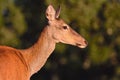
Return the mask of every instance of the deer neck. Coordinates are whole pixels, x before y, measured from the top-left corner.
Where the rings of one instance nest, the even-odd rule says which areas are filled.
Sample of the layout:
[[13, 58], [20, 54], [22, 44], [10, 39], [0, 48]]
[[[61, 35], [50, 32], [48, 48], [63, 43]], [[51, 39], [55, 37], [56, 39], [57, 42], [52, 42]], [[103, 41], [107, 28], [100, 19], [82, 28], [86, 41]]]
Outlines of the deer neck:
[[38, 40], [37, 43], [36, 43], [31, 47], [28, 49], [24, 50], [24, 54], [23, 54], [25, 58], [26, 62], [28, 65], [30, 69], [31, 75], [35, 73], [39, 70], [41, 69], [41, 68], [45, 63], [48, 58], [55, 48], [55, 43], [56, 43], [52, 37], [51, 32], [52, 30], [49, 29], [49, 26], [48, 26], [42, 31], [41, 35]]

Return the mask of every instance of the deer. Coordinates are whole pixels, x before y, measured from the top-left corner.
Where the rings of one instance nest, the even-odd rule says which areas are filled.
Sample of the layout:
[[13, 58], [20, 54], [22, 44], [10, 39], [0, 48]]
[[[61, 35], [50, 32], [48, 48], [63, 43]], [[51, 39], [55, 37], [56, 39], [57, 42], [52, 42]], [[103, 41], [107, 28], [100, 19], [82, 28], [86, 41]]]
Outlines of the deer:
[[61, 19], [59, 17], [61, 9], [60, 6], [56, 11], [52, 5], [49, 5], [46, 10], [46, 18], [48, 19], [48, 23], [44, 28], [39, 37], [37, 42], [32, 45], [31, 47], [24, 49], [18, 49], [7, 46], [0, 46], [0, 80], [30, 80], [30, 77], [34, 74], [38, 72], [43, 66], [46, 62], [48, 58], [54, 50], [57, 43], [61, 43], [68, 44], [75, 46], [78, 46], [80, 48], [85, 48], [88, 44], [86, 40], [80, 35], [76, 32], [68, 25]]

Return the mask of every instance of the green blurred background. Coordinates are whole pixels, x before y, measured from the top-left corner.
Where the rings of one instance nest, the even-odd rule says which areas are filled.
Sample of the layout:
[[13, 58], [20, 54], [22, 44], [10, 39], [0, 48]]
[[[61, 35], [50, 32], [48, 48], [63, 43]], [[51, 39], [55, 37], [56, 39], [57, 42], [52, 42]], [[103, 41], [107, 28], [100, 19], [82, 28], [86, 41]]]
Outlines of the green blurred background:
[[56, 9], [60, 4], [62, 8], [61, 13], [61, 18], [65, 20], [70, 26], [83, 36], [85, 37], [89, 44], [87, 48], [83, 49], [79, 49], [78, 47], [74, 47], [69, 45], [61, 44], [62, 43], [57, 44], [56, 48], [52, 55], [51, 55], [46, 63], [42, 69], [37, 73], [31, 77], [31, 80], [120, 80], [120, 0], [0, 0], [0, 45], [6, 45], [11, 46], [17, 48], [27, 48], [34, 44], [36, 41], [40, 33], [46, 24], [47, 23], [47, 19], [45, 17], [45, 11], [48, 5], [52, 4]]

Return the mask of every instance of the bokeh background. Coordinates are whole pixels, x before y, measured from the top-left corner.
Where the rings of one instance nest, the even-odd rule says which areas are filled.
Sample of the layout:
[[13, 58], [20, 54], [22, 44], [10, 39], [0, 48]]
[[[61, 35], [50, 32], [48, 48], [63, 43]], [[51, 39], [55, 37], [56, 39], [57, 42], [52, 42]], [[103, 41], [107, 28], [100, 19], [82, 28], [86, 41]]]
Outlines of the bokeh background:
[[52, 55], [51, 55], [42, 69], [37, 73], [31, 77], [31, 80], [120, 80], [120, 0], [0, 0], [0, 45], [5, 45], [10, 46], [21, 49], [27, 48], [34, 44], [38, 38], [39, 35], [42, 30], [46, 24], [47, 23], [47, 19], [45, 17], [45, 11], [48, 5], [52, 4], [56, 9], [60, 4], [62, 8], [61, 11], [61, 18], [65, 20], [70, 26], [83, 36], [85, 37], [89, 44], [87, 48], [83, 49], [79, 49], [78, 47], [74, 47], [69, 45], [61, 44], [62, 43], [57, 44], [56, 48]]

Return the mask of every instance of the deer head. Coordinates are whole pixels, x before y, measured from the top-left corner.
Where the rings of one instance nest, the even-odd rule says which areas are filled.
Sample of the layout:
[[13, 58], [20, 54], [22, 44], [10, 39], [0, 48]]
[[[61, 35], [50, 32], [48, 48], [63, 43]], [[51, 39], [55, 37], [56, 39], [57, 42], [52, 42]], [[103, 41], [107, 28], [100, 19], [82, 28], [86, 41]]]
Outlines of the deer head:
[[51, 34], [53, 39], [57, 42], [65, 43], [68, 44], [80, 47], [81, 48], [85, 48], [87, 45], [87, 41], [80, 35], [76, 32], [68, 25], [61, 19], [59, 19], [60, 12], [61, 8], [59, 7], [57, 11], [54, 9], [52, 5], [49, 5], [46, 11], [46, 16], [48, 20], [49, 25], [47, 26], [51, 29], [51, 33], [53, 34]]

